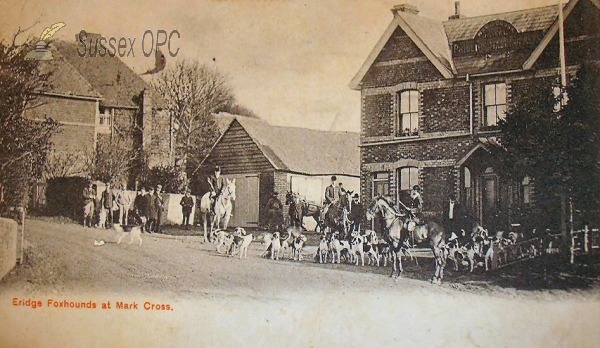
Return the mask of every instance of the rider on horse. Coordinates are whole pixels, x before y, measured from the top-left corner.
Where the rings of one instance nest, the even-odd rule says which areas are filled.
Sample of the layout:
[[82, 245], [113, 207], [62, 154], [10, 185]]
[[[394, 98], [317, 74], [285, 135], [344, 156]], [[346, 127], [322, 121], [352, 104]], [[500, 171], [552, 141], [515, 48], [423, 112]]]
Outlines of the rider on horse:
[[421, 190], [418, 185], [414, 185], [410, 194], [411, 201], [409, 205], [405, 207], [410, 217], [405, 221], [405, 228], [410, 230], [414, 229], [414, 225], [422, 225], [426, 223], [422, 213], [423, 204], [423, 200], [422, 196], [420, 192]]
[[331, 179], [331, 185], [327, 186], [326, 190], [325, 191], [325, 200], [326, 208], [324, 212], [325, 213], [327, 213], [329, 208], [331, 205], [335, 205], [338, 203], [340, 196], [340, 187], [336, 185], [336, 180], [337, 180], [336, 176], [332, 176]]
[[215, 214], [216, 208], [217, 198], [222, 194], [224, 189], [226, 185], [225, 180], [221, 175], [221, 168], [217, 165], [214, 169], [214, 174], [213, 174], [207, 178], [210, 188], [211, 210], [211, 214]]

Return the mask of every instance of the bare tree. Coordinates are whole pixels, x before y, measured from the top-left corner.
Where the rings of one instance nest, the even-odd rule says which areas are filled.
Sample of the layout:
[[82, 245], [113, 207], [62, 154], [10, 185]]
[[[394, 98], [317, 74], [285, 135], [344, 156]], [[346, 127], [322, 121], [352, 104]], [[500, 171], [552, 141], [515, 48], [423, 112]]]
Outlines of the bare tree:
[[7, 206], [26, 205], [29, 191], [35, 179], [40, 177], [46, 158], [52, 147], [50, 138], [58, 130], [58, 124], [49, 118], [44, 121], [34, 121], [24, 117], [27, 110], [39, 105], [40, 95], [50, 88], [48, 81], [50, 74], [45, 74], [40, 72], [37, 61], [25, 61], [25, 56], [33, 46], [29, 44], [31, 40], [23, 44], [17, 44], [18, 36], [25, 31], [19, 29], [10, 42], [0, 42], [0, 211]]
[[174, 146], [177, 156], [182, 159], [187, 168], [195, 168], [209, 150], [219, 135], [218, 130], [213, 114], [218, 112], [227, 110], [230, 106], [235, 104], [235, 99], [225, 76], [215, 68], [192, 61], [179, 61], [174, 67], [162, 73], [153, 81], [153, 85], [166, 101], [168, 110], [173, 119], [174, 141]]
[[79, 176], [86, 176], [89, 174], [87, 165], [90, 161], [89, 154], [84, 151], [68, 152], [63, 152], [53, 151], [49, 154], [45, 164], [43, 174], [43, 179], [46, 181], [53, 178]]
[[133, 146], [132, 141], [119, 137], [103, 137], [98, 139], [97, 145], [93, 152], [85, 157], [87, 160], [86, 169], [92, 179], [99, 180], [103, 182], [112, 182], [116, 181], [125, 182], [130, 170], [133, 169], [140, 155], [140, 151]]

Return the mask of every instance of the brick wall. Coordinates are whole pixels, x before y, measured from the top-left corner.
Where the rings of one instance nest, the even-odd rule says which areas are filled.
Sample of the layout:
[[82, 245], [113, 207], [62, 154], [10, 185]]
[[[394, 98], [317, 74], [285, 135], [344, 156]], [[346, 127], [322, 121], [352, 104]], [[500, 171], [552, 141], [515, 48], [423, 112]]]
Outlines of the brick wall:
[[51, 137], [51, 141], [53, 144], [56, 151], [72, 153], [91, 151], [94, 147], [94, 142], [95, 126], [85, 126], [69, 125], [61, 124], [59, 130], [59, 132]]
[[150, 163], [165, 164], [170, 163], [170, 121], [168, 113], [166, 111], [158, 110], [153, 110], [153, 114], [152, 137], [150, 149]]
[[415, 159], [420, 161], [449, 159], [456, 160], [462, 157], [475, 143], [473, 138], [467, 136], [463, 137], [458, 137], [437, 139], [413, 141], [394, 144], [371, 146], [365, 147], [361, 149], [361, 164], [371, 163], [392, 162], [396, 162], [402, 159]]
[[40, 98], [39, 102], [44, 104], [38, 107], [28, 110], [26, 116], [30, 118], [39, 118], [50, 117], [58, 122], [66, 122], [90, 124], [96, 124], [96, 101], [62, 97], [48, 96], [44, 96]]
[[467, 132], [470, 128], [469, 99], [469, 86], [461, 86], [459, 87], [452, 87], [424, 90], [421, 94], [422, 115], [421, 129], [425, 132], [456, 131], [462, 130]]
[[376, 62], [388, 61], [392, 60], [412, 58], [420, 57], [424, 56], [422, 52], [399, 26], [394, 32], [376, 59]]
[[363, 80], [363, 87], [366, 88], [392, 86], [404, 82], [418, 82], [431, 81], [443, 78], [441, 74], [430, 61], [423, 61], [403, 65], [399, 64], [380, 66], [373, 66], [371, 67]]
[[362, 131], [365, 136], [382, 136], [391, 135], [393, 131], [393, 116], [392, 112], [393, 100], [393, 95], [389, 94], [381, 94], [379, 95], [363, 96], [363, 113], [366, 117], [363, 117]]

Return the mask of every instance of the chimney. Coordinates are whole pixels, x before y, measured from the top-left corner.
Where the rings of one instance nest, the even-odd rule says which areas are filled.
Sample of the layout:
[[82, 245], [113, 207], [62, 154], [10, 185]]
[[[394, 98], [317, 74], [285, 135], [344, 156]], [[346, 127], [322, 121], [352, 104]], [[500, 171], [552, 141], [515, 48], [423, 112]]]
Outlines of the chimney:
[[460, 13], [460, 1], [455, 1], [455, 14], [449, 17], [449, 20], [459, 19], [463, 18]]
[[409, 13], [412, 14], [416, 15], [420, 12], [416, 6], [406, 3], [405, 4], [395, 5], [391, 10], [394, 15], [399, 14], [399, 12]]

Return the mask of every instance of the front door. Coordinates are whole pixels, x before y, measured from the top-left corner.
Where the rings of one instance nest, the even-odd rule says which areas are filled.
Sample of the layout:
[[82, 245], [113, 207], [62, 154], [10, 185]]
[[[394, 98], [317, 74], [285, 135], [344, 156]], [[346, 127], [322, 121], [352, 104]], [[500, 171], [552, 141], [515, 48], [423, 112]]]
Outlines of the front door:
[[482, 194], [481, 201], [481, 219], [483, 225], [495, 230], [495, 217], [497, 216], [499, 207], [497, 206], [498, 198], [498, 176], [494, 174], [492, 168], [487, 168], [481, 179], [482, 188], [481, 193]]
[[229, 226], [234, 227], [258, 227], [259, 209], [259, 179], [258, 175], [234, 175], [226, 177], [236, 179], [236, 199], [233, 203], [233, 207], [232, 216], [229, 222]]

